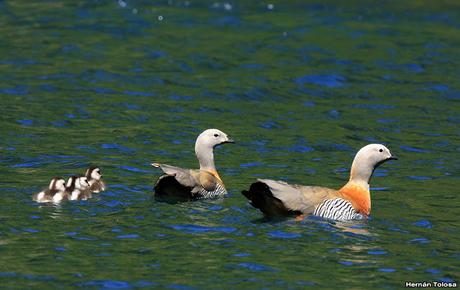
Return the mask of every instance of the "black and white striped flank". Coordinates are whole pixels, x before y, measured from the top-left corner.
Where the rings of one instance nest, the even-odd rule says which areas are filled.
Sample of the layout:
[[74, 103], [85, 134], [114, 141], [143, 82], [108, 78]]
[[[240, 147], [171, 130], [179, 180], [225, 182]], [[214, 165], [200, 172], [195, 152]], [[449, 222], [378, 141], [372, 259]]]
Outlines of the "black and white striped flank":
[[212, 198], [221, 197], [227, 194], [227, 192], [224, 186], [219, 183], [216, 183], [216, 188], [212, 191], [208, 191], [204, 189], [201, 189], [198, 193], [197, 198]]
[[355, 210], [350, 202], [344, 199], [340, 198], [335, 199], [330, 199], [323, 202], [316, 207], [313, 215], [319, 216], [325, 218], [337, 220], [345, 220], [362, 219], [365, 217], [359, 213]]

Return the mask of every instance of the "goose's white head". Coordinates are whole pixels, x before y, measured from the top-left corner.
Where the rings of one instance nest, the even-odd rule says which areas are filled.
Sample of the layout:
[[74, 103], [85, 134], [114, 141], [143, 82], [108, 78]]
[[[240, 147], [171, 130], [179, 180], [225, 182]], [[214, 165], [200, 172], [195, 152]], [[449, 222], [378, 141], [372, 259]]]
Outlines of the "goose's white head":
[[350, 179], [357, 181], [363, 181], [369, 183], [371, 177], [375, 169], [380, 165], [390, 160], [395, 160], [398, 158], [391, 154], [390, 150], [381, 144], [369, 144], [360, 149], [357, 153], [355, 157], [352, 165]]
[[51, 180], [49, 187], [50, 190], [65, 191], [65, 180], [63, 178], [59, 177], [56, 177]]
[[207, 129], [199, 135], [196, 141], [195, 148], [195, 150], [203, 148], [213, 148], [221, 144], [228, 143], [234, 143], [233, 139], [232, 139], [225, 133], [217, 129]]
[[89, 168], [88, 168], [85, 174], [86, 178], [89, 180], [101, 180], [102, 176], [101, 172], [99, 167], [91, 167]]
[[215, 170], [213, 152], [214, 147], [226, 143], [234, 143], [233, 139], [231, 138], [225, 133], [217, 129], [207, 129], [199, 135], [196, 141], [195, 146], [195, 152], [198, 159], [200, 163], [200, 169], [211, 170]]

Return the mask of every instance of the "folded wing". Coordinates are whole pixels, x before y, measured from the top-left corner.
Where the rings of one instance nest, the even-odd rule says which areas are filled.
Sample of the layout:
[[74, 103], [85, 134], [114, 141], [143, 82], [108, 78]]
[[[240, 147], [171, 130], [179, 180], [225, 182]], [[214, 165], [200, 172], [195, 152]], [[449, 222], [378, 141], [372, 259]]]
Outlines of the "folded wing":
[[260, 179], [251, 185], [249, 190], [241, 192], [251, 201], [253, 206], [261, 210], [265, 215], [270, 216], [291, 215], [310, 214], [315, 211], [315, 207], [327, 199], [335, 196], [339, 193], [335, 190], [327, 188], [315, 186], [308, 186], [292, 185], [285, 182], [266, 179]]
[[154, 187], [156, 195], [160, 197], [171, 197], [183, 199], [193, 199], [213, 197], [224, 194], [226, 193], [225, 189], [218, 178], [211, 173], [203, 170], [194, 170], [181, 168], [165, 164], [153, 164], [153, 166], [160, 168], [165, 174], [159, 178]]

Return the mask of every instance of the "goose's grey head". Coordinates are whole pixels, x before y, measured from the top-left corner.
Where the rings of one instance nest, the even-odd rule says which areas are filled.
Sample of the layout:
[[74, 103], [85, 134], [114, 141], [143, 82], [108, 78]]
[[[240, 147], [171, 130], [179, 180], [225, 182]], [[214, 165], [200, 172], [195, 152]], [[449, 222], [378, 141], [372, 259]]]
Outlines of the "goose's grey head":
[[367, 183], [371, 177], [374, 170], [379, 166], [387, 161], [391, 160], [395, 160], [398, 158], [391, 154], [390, 150], [382, 144], [369, 144], [360, 149], [357, 153], [354, 159], [351, 170], [351, 178], [364, 179]]
[[231, 138], [225, 133], [217, 129], [207, 129], [199, 135], [196, 141], [195, 148], [195, 150], [203, 148], [213, 148], [221, 144], [228, 143], [234, 143], [234, 140]]
[[195, 146], [195, 152], [200, 164], [200, 169], [204, 170], [208, 170], [215, 171], [213, 148], [221, 144], [228, 143], [234, 143], [233, 139], [232, 139], [225, 133], [217, 129], [207, 129], [199, 135], [196, 141]]

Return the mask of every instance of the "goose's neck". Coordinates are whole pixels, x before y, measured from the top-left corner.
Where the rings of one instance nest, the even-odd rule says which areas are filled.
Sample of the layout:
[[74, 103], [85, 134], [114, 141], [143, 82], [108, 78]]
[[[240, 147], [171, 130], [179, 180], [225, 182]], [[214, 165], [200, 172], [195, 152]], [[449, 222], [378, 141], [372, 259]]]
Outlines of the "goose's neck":
[[197, 142], [195, 149], [196, 155], [199, 162], [200, 168], [200, 170], [204, 170], [214, 172], [216, 172], [214, 161], [213, 148], [208, 146], [205, 146]]
[[371, 202], [369, 181], [372, 175], [373, 171], [373, 166], [366, 166], [365, 162], [360, 162], [359, 157], [354, 160], [351, 168], [350, 177], [349, 181], [342, 187], [339, 191], [346, 199], [350, 201], [359, 212], [366, 215], [369, 215], [371, 210]]
[[374, 166], [368, 162], [361, 156], [356, 156], [352, 164], [350, 174], [350, 182], [353, 182], [359, 184], [365, 185], [369, 188], [369, 183], [372, 176], [374, 170]]

